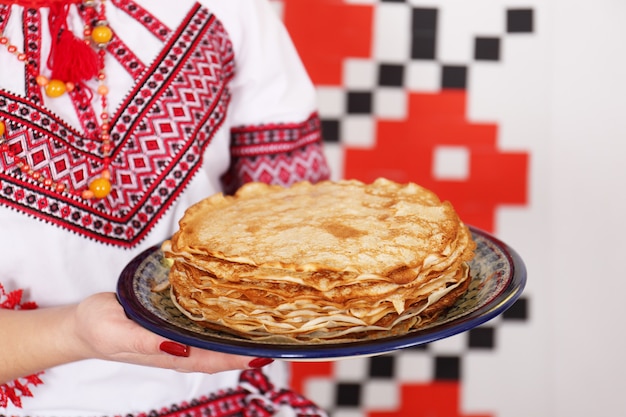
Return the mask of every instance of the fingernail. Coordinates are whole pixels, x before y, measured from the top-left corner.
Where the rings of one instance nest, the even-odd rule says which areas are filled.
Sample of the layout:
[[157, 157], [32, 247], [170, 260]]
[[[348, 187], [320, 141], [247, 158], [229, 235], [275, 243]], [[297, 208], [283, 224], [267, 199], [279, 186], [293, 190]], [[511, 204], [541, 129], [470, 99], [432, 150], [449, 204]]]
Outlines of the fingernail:
[[170, 341], [164, 341], [159, 345], [159, 349], [164, 352], [175, 356], [184, 357], [188, 357], [190, 353], [189, 346], [184, 345], [176, 342]]
[[271, 364], [274, 360], [275, 359], [267, 358], [256, 358], [252, 360], [251, 360], [248, 365], [251, 368], [260, 368], [267, 365]]

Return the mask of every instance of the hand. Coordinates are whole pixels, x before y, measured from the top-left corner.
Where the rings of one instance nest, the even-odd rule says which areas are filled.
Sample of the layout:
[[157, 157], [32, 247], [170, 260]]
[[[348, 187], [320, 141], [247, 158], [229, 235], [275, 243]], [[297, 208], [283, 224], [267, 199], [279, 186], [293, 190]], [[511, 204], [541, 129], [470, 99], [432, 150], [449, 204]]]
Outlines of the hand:
[[222, 371], [262, 366], [270, 363], [271, 359], [245, 357], [189, 347], [166, 339], [145, 329], [126, 317], [125, 313], [113, 293], [99, 293], [86, 299], [77, 306], [73, 320], [76, 336], [79, 343], [77, 354], [85, 358], [95, 358], [176, 370], [184, 372], [193, 372], [214, 373]]

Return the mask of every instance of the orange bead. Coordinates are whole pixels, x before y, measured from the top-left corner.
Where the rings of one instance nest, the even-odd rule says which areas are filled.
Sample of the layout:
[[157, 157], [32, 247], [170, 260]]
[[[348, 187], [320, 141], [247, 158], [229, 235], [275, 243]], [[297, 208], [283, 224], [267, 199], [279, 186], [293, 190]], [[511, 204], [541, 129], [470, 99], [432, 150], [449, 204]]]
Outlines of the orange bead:
[[52, 98], [56, 98], [62, 96], [66, 91], [66, 87], [65, 83], [59, 80], [50, 80], [48, 84], [45, 85], [45, 91], [48, 96]]
[[101, 25], [103, 26], [97, 26], [93, 28], [91, 33], [91, 37], [94, 42], [98, 44], [105, 44], [109, 42], [112, 38], [113, 34], [111, 29], [107, 26]]
[[103, 198], [109, 195], [111, 188], [111, 184], [109, 180], [102, 177], [100, 177], [93, 180], [89, 185], [89, 189], [93, 194], [94, 198]]
[[111, 175], [109, 170], [107, 169], [106, 169], [101, 172], [101, 177], [105, 179], [109, 180], [111, 179]]
[[105, 85], [99, 85], [97, 89], [97, 93], [102, 96], [106, 96], [109, 92], [109, 90], [107, 86]]
[[88, 200], [94, 197], [94, 195], [92, 191], [88, 190], [84, 190], [81, 194], [81, 197], [84, 199]]
[[4, 122], [2, 121], [0, 121], [0, 137], [2, 137], [6, 131], [6, 126]]
[[49, 79], [45, 76], [43, 75], [39, 75], [36, 77], [36, 81], [39, 86], [45, 86], [49, 83]]

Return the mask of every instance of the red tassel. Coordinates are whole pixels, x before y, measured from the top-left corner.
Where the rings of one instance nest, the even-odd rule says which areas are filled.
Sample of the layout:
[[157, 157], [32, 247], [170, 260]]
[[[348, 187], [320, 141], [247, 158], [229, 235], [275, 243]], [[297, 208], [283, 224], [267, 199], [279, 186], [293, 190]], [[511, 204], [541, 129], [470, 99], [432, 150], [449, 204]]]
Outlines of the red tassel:
[[78, 84], [93, 78], [97, 76], [99, 68], [98, 61], [98, 55], [93, 49], [82, 40], [76, 38], [72, 32], [68, 30], [62, 30], [53, 51], [51, 58], [51, 79], [58, 79], [67, 82], [71, 82]]
[[48, 58], [48, 66], [51, 70], [51, 79], [57, 79], [67, 83], [68, 82], [79, 84], [85, 81], [96, 77], [98, 73], [98, 56], [92, 47], [82, 40], [77, 38], [67, 27], [67, 19], [69, 8], [69, 4], [52, 4], [50, 8], [49, 23], [52, 43], [50, 54]]

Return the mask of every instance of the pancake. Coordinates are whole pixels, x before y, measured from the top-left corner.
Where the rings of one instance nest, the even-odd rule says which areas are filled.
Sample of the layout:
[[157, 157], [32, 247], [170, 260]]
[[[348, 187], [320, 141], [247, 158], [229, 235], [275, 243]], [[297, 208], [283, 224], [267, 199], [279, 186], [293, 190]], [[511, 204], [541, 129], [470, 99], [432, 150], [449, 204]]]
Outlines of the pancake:
[[291, 343], [334, 342], [399, 334], [432, 322], [464, 292], [469, 282], [469, 266], [475, 246], [468, 228], [462, 223], [450, 202], [442, 201], [432, 192], [414, 183], [400, 184], [381, 178], [369, 184], [354, 180], [326, 181], [315, 184], [300, 182], [290, 187], [253, 183], [245, 185], [233, 196], [216, 194], [190, 207], [179, 222], [179, 229], [163, 246], [164, 254], [174, 262], [169, 275], [172, 298], [176, 306], [191, 319], [205, 326], [251, 339]]

